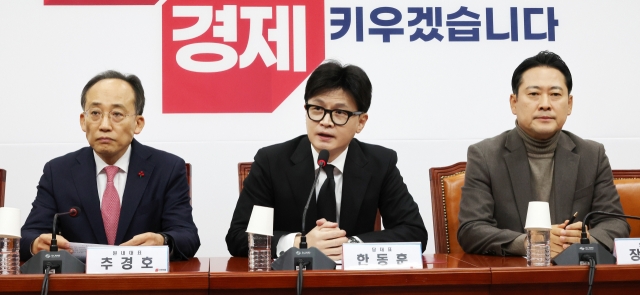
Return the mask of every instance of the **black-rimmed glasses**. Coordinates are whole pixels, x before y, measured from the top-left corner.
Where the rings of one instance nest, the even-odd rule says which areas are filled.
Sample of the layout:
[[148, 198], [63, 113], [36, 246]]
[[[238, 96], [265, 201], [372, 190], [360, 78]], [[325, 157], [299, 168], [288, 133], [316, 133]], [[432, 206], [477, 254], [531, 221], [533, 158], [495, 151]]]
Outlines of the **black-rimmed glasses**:
[[361, 111], [357, 111], [353, 112], [339, 109], [332, 110], [324, 108], [320, 106], [309, 104], [305, 105], [309, 119], [315, 122], [319, 122], [323, 120], [327, 113], [329, 113], [331, 119], [334, 124], [340, 126], [344, 125], [348, 122], [349, 118], [355, 115], [360, 115], [365, 113]]

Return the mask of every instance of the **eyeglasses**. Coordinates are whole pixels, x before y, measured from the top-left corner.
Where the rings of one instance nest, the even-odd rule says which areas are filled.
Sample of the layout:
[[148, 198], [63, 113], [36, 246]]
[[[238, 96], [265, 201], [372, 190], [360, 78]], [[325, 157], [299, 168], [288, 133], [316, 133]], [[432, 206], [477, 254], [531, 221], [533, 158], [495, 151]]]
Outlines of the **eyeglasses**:
[[349, 118], [355, 115], [360, 115], [365, 112], [359, 111], [354, 112], [338, 109], [332, 110], [326, 109], [320, 106], [309, 104], [305, 105], [309, 119], [315, 122], [319, 122], [323, 120], [327, 113], [329, 113], [332, 122], [336, 125], [340, 126], [344, 125], [348, 122]]
[[[91, 109], [93, 110], [88, 110], [84, 112], [84, 113], [89, 120], [89, 121], [94, 122], [98, 122], [102, 120], [104, 116], [104, 113], [99, 109]], [[136, 116], [136, 114], [125, 114], [119, 111], [112, 111], [107, 113], [110, 119], [113, 123], [119, 123], [123, 121], [127, 116]]]

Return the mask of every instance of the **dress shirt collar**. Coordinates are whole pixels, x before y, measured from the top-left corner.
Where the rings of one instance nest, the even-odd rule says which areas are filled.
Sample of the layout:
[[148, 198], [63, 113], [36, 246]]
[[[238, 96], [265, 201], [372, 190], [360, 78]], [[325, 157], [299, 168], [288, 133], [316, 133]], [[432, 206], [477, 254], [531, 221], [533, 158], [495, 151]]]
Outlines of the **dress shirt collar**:
[[[126, 151], [120, 159], [118, 159], [114, 165], [118, 167], [120, 171], [121, 171], [126, 173], [128, 169], [130, 160], [131, 152], [131, 144], [130, 144], [127, 149]], [[104, 168], [104, 167], [109, 166], [106, 162], [103, 161], [95, 151], [93, 151], [95, 161], [96, 165], [96, 176], [101, 173]]]
[[[343, 172], [346, 159], [346, 157], [348, 150], [348, 146], [342, 153], [331, 162], [327, 163], [332, 165], [336, 168], [342, 173]], [[311, 144], [311, 149], [314, 161], [314, 170], [318, 170], [319, 166], [317, 162], [319, 155], [319, 154]]]

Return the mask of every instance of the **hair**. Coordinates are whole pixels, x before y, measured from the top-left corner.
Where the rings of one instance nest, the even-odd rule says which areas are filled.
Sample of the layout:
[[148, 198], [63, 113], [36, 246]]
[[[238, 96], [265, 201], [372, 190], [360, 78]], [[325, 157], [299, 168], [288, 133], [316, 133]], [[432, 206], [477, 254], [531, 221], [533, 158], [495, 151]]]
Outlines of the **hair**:
[[310, 76], [306, 85], [304, 98], [306, 103], [309, 99], [327, 92], [340, 89], [346, 92], [355, 100], [358, 110], [366, 113], [370, 107], [372, 94], [372, 85], [367, 75], [360, 67], [353, 65], [343, 65], [338, 62], [333, 60], [329, 60], [316, 68]]
[[139, 78], [135, 75], [125, 75], [117, 71], [109, 70], [104, 72], [100, 73], [87, 82], [82, 91], [81, 96], [81, 105], [84, 111], [86, 102], [86, 94], [90, 88], [98, 82], [105, 79], [117, 79], [122, 80], [128, 83], [132, 88], [134, 92], [135, 98], [135, 110], [137, 115], [142, 115], [145, 103], [144, 89]]
[[522, 76], [525, 71], [535, 67], [548, 67], [556, 69], [564, 75], [566, 85], [568, 89], [568, 93], [571, 93], [572, 87], [572, 77], [569, 69], [565, 62], [561, 58], [560, 56], [552, 52], [545, 50], [532, 57], [525, 59], [515, 70], [512, 77], [512, 88], [513, 94], [517, 95], [519, 87], [522, 83]]

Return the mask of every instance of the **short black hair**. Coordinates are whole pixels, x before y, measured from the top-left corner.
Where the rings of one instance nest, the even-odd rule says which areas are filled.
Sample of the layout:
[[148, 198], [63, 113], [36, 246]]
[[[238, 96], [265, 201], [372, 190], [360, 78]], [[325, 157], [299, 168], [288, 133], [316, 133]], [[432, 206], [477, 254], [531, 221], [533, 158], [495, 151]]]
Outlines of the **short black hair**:
[[353, 97], [357, 106], [358, 110], [366, 113], [370, 107], [372, 94], [372, 85], [367, 75], [360, 67], [353, 65], [343, 65], [338, 62], [333, 60], [329, 60], [316, 68], [310, 76], [306, 85], [304, 98], [306, 103], [309, 99], [318, 95], [331, 91], [341, 89]]
[[561, 58], [560, 56], [552, 52], [545, 50], [532, 57], [525, 59], [515, 70], [512, 77], [512, 88], [513, 94], [517, 95], [519, 86], [522, 84], [522, 76], [525, 71], [535, 67], [549, 67], [554, 68], [561, 72], [564, 76], [566, 85], [568, 89], [568, 93], [571, 93], [572, 87], [572, 77], [569, 69], [565, 62]]
[[90, 88], [98, 82], [105, 79], [119, 79], [124, 81], [128, 83], [132, 88], [134, 92], [135, 96], [135, 109], [137, 115], [142, 115], [145, 103], [144, 90], [140, 80], [137, 76], [132, 74], [128, 75], [125, 75], [117, 71], [109, 70], [104, 72], [100, 73], [87, 82], [82, 91], [81, 96], [81, 105], [84, 111], [85, 110], [86, 98], [86, 94]]

